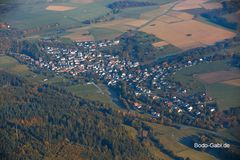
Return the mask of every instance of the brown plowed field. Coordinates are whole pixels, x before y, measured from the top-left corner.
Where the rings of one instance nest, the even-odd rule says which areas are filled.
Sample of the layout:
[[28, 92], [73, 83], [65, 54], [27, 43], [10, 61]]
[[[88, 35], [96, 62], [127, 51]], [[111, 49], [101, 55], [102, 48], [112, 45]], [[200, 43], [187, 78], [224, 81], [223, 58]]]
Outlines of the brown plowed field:
[[238, 86], [240, 87], [240, 79], [233, 79], [235, 80], [224, 81], [223, 83], [231, 85]]

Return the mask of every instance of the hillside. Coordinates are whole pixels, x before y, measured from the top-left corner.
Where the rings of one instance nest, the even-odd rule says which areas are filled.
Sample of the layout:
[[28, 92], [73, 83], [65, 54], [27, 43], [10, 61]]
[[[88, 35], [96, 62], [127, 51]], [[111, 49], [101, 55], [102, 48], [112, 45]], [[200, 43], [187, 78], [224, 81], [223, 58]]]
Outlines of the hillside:
[[0, 76], [0, 125], [0, 143], [9, 145], [1, 145], [0, 153], [0, 157], [4, 157], [4, 159], [50, 159], [65, 156], [71, 159], [133, 159], [153, 159], [147, 149], [142, 147], [140, 142], [131, 140], [128, 136], [126, 131], [121, 125], [121, 118], [113, 110], [105, 108], [102, 104], [91, 102], [81, 99], [75, 97], [63, 90], [46, 85], [40, 85], [31, 83], [19, 77], [1, 71]]

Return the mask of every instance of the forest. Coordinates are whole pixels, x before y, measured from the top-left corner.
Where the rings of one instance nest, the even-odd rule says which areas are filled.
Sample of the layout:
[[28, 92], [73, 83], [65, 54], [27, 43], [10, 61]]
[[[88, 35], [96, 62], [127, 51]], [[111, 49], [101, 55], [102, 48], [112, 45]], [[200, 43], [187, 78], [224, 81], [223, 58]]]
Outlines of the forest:
[[115, 111], [101, 103], [84, 100], [76, 97], [61, 88], [54, 87], [44, 84], [38, 84], [32, 83], [20, 77], [1, 71], [0, 76], [0, 151], [0, 157], [5, 157], [2, 159], [44, 159], [53, 154], [53, 146], [65, 141], [70, 145], [78, 145], [82, 147], [77, 158], [92, 159], [127, 159], [131, 160], [148, 159], [156, 159], [149, 153], [148, 149], [143, 147], [140, 142], [129, 139], [125, 129], [122, 126], [122, 116]]

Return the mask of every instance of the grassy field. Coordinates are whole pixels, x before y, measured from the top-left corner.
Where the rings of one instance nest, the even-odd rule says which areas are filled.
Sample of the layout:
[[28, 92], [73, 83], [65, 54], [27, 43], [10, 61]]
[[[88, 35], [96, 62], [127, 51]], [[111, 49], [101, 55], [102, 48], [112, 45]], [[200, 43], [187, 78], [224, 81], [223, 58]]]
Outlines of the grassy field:
[[197, 129], [191, 128], [186, 127], [188, 128], [177, 129], [173, 127], [160, 125], [159, 124], [151, 123], [147, 123], [153, 130], [153, 134], [166, 149], [173, 152], [173, 154], [174, 154], [181, 157], [186, 158], [188, 157], [193, 160], [203, 160], [201, 159], [208, 160], [212, 160], [216, 158], [206, 153], [197, 151], [189, 147], [184, 145], [180, 142], [183, 137], [191, 136], [196, 135], [201, 132]]
[[[48, 24], [52, 24], [59, 23], [61, 27], [72, 27], [81, 25], [81, 21], [87, 20], [88, 19], [92, 19], [99, 16], [104, 15], [110, 10], [104, 6], [110, 1], [108, 0], [105, 1], [101, 0], [93, 3], [86, 4], [80, 3], [70, 3], [72, 2], [64, 3], [37, 3], [37, 4], [33, 2], [31, 3], [22, 3], [16, 8], [12, 10], [6, 14], [3, 14], [0, 19], [1, 20], [6, 22], [12, 25], [12, 27], [16, 27], [20, 29], [24, 29], [35, 28], [48, 25]], [[57, 11], [50, 11], [45, 9], [50, 5], [58, 5], [65, 6], [76, 7], [76, 9], [61, 12]]]
[[104, 28], [91, 28], [90, 30], [89, 28], [89, 33], [93, 36], [96, 41], [106, 39], [113, 39], [118, 36], [122, 34], [123, 32], [117, 30]]
[[[5, 14], [1, 15], [0, 20], [6, 22], [10, 24], [14, 27], [16, 27], [20, 29], [24, 29], [35, 28], [52, 24], [58, 23], [61, 27], [65, 28], [72, 27], [78, 27], [82, 25], [81, 22], [85, 20], [92, 19], [104, 15], [111, 10], [105, 6], [110, 3], [114, 0], [98, 0], [91, 3], [71, 2], [73, 1], [63, 3], [59, 2], [54, 2], [50, 3], [44, 2], [37, 2], [36, 0], [23, 2], [16, 0], [14, 0], [20, 4], [9, 12]], [[148, 7], [138, 7], [140, 8], [129, 9], [123, 10], [123, 14], [126, 14], [134, 16], [144, 12], [152, 9], [157, 7], [150, 7], [148, 10]], [[51, 5], [52, 6], [63, 6], [74, 7], [76, 8], [71, 10], [65, 11], [56, 11], [46, 10], [46, 8]], [[159, 4], [169, 2], [174, 0], [150, 0]], [[1, 4], [7, 3], [3, 1]]]
[[230, 107], [239, 106], [240, 102], [238, 96], [240, 93], [240, 87], [232, 86], [233, 85], [224, 84], [220, 82], [209, 84], [202, 82], [199, 81], [196, 77], [196, 75], [204, 73], [208, 73], [218, 71], [230, 70], [232, 66], [228, 65], [228, 61], [215, 61], [217, 62], [206, 63], [198, 65], [191, 67], [185, 68], [177, 72], [173, 77], [176, 80], [181, 82], [185, 87], [189, 88], [191, 93], [195, 93], [199, 92], [204, 91], [206, 90], [209, 95], [216, 99], [218, 105], [221, 111], [229, 108]]
[[48, 77], [43, 75], [37, 74], [33, 72], [29, 69], [27, 65], [20, 64], [17, 60], [12, 57], [8, 56], [0, 56], [0, 70], [2, 70], [11, 73], [21, 76], [22, 76], [27, 79], [31, 81], [36, 82], [42, 83], [42, 82], [55, 85], [61, 84], [68, 81], [67, 80], [67, 79], [61, 76], [50, 76]]
[[24, 65], [20, 64], [17, 60], [11, 57], [7, 56], [0, 56], [0, 70], [2, 70], [13, 73], [22, 75], [26, 76], [31, 75], [33, 74], [26, 65]]
[[68, 90], [72, 92], [78, 96], [83, 98], [86, 99], [90, 100], [99, 101], [104, 103], [109, 104], [113, 106], [116, 106], [112, 101], [110, 96], [108, 94], [104, 87], [100, 85], [99, 84], [97, 88], [97, 86], [93, 84], [76, 84], [78, 85], [73, 85], [68, 87]]
[[240, 93], [240, 87], [238, 87], [221, 83], [216, 83], [214, 84], [206, 85], [207, 93], [209, 93], [209, 95], [215, 98], [216, 98], [218, 106], [222, 110], [228, 109], [230, 107], [239, 107], [240, 105], [240, 101], [239, 97]]

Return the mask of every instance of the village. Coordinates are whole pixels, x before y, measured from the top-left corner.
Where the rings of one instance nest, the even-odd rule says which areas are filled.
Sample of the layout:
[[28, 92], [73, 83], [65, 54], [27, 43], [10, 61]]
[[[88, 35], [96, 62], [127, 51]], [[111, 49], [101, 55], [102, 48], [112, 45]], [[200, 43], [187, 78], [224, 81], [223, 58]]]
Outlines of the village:
[[58, 74], [69, 75], [76, 77], [81, 77], [85, 73], [90, 73], [91, 75], [95, 75], [108, 87], [119, 91], [119, 84], [124, 82], [126, 85], [125, 101], [130, 109], [139, 111], [141, 113], [149, 113], [153, 119], [157, 119], [161, 117], [161, 115], [185, 115], [191, 123], [193, 122], [198, 118], [213, 114], [217, 109], [216, 105], [211, 105], [212, 98], [205, 93], [192, 94], [188, 93], [188, 89], [182, 87], [179, 83], [172, 81], [169, 77], [179, 70], [183, 68], [211, 61], [211, 59], [207, 57], [196, 59], [192, 61], [181, 61], [174, 64], [168, 64], [164, 63], [151, 65], [142, 65], [138, 62], [125, 59], [120, 57], [102, 53], [99, 50], [100, 48], [119, 45], [120, 40], [97, 42], [75, 42], [79, 49], [57, 48], [47, 46], [43, 49], [46, 55], [39, 58], [39, 60], [35, 60], [23, 54], [18, 55], [22, 61], [27, 62], [28, 65], [54, 72]]

